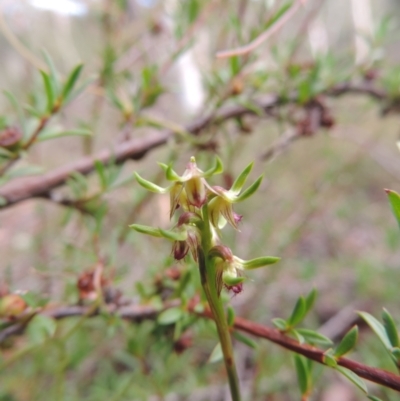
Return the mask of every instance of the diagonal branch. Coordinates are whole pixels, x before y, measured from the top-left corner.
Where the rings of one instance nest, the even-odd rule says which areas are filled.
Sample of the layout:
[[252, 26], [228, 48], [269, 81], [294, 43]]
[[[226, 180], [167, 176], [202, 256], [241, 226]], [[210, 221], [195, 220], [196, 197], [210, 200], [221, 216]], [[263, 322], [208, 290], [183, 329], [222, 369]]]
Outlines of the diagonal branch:
[[[259, 324], [240, 317], [235, 317], [234, 328], [255, 336], [266, 339], [286, 349], [294, 352], [319, 363], [324, 364], [324, 350], [305, 344], [301, 344], [276, 329]], [[400, 376], [385, 370], [368, 366], [344, 357], [340, 357], [337, 361], [338, 365], [346, 368], [352, 371], [362, 378], [394, 390], [400, 392]], [[179, 306], [180, 300], [174, 300], [164, 304], [163, 308], [158, 308], [148, 305], [128, 305], [120, 306], [108, 305], [109, 312], [117, 314], [122, 318], [134, 322], [139, 322], [145, 319], [155, 319], [160, 312], [169, 308]], [[88, 314], [89, 307], [74, 305], [76, 306], [63, 306], [42, 310], [41, 314], [58, 320], [74, 316], [82, 316]], [[17, 322], [0, 331], [0, 343], [9, 337], [23, 332], [29, 319], [22, 319], [23, 323]], [[210, 310], [206, 310], [202, 313], [198, 313], [194, 310], [196, 305], [189, 305], [189, 312], [204, 318], [212, 319], [212, 314]], [[98, 316], [99, 310], [87, 317]]]
[[[116, 146], [112, 149], [104, 149], [94, 156], [82, 158], [60, 167], [46, 174], [34, 177], [15, 179], [0, 188], [0, 209], [34, 197], [40, 197], [52, 199], [51, 192], [54, 188], [64, 185], [67, 180], [74, 171], [85, 175], [93, 171], [95, 167], [94, 162], [98, 160], [105, 164], [113, 162], [122, 163], [129, 159], [138, 160], [145, 156], [147, 152], [164, 144], [176, 134], [171, 128], [151, 134], [147, 134], [145, 137], [132, 139]], [[197, 120], [187, 126], [182, 130], [196, 136], [209, 127], [223, 123], [228, 120], [235, 119], [248, 115], [256, 115], [255, 108], [250, 109], [241, 105], [235, 105], [221, 109], [218, 113], [213, 113]], [[327, 96], [336, 97], [348, 94], [365, 95], [379, 101], [388, 99], [388, 95], [382, 90], [373, 86], [369, 83], [354, 84], [345, 82], [329, 88], [322, 93]], [[299, 100], [296, 92], [288, 96], [280, 96], [276, 94], [266, 95], [253, 102], [256, 108], [264, 110], [266, 114], [276, 107], [291, 103], [295, 103]]]

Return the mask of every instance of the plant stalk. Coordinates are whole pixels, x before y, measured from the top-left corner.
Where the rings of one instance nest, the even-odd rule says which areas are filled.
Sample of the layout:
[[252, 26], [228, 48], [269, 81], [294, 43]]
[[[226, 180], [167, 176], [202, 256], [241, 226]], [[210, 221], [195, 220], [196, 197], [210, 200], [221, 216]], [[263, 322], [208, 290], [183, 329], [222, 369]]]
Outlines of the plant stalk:
[[230, 333], [222, 302], [219, 296], [217, 286], [217, 274], [214, 262], [208, 255], [212, 245], [211, 240], [212, 236], [208, 214], [208, 207], [207, 204], [202, 207], [203, 214], [202, 243], [198, 250], [199, 270], [200, 270], [201, 282], [215, 322], [222, 350], [230, 388], [232, 401], [241, 401], [239, 385]]

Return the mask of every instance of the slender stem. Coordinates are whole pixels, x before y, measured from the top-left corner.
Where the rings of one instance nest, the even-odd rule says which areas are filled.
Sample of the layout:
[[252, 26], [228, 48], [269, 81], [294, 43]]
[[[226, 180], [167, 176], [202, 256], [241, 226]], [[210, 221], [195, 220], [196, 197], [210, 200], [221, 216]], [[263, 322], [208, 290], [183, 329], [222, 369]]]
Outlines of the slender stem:
[[211, 247], [211, 239], [212, 237], [208, 213], [208, 208], [207, 204], [202, 207], [203, 215], [202, 244], [198, 251], [199, 265], [202, 286], [205, 293], [216, 324], [217, 329], [222, 350], [232, 398], [233, 401], [241, 401], [239, 385], [231, 339], [228, 325], [222, 302], [218, 294], [216, 271], [213, 261], [207, 256]]

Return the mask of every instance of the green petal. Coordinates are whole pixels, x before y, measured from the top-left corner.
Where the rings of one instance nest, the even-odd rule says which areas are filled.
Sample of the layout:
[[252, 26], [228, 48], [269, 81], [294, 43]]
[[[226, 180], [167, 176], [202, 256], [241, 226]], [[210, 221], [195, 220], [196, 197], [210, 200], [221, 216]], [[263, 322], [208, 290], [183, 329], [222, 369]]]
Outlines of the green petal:
[[232, 192], [237, 196], [242, 189], [246, 181], [248, 176], [252, 170], [254, 163], [252, 162], [244, 169], [236, 179], [233, 184], [230, 190]]
[[281, 259], [278, 257], [267, 256], [265, 257], [261, 257], [253, 259], [246, 261], [242, 261], [242, 265], [244, 269], [249, 270], [255, 269], [261, 267], [273, 264], [279, 261]]
[[161, 194], [163, 194], [167, 193], [170, 189], [169, 187], [165, 188], [163, 188], [141, 177], [138, 173], [134, 172], [134, 175], [137, 181], [141, 186], [150, 191], [153, 192]]
[[160, 229], [153, 227], [136, 224], [131, 224], [133, 225], [128, 226], [138, 232], [156, 237], [162, 237], [162, 234], [160, 233]]
[[259, 187], [263, 178], [263, 175], [261, 175], [256, 181], [238, 196], [237, 197], [235, 201], [236, 202], [240, 202], [246, 199], [255, 193], [256, 191]]

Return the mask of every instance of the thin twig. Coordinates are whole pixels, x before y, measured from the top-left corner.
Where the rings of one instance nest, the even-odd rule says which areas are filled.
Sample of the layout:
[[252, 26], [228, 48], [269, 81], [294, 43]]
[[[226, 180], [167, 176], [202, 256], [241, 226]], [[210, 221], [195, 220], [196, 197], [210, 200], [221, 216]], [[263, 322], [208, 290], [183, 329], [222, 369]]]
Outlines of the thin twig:
[[218, 52], [216, 55], [217, 58], [225, 58], [248, 54], [254, 50], [274, 34], [280, 30], [295, 14], [299, 9], [301, 4], [304, 5], [306, 0], [295, 0], [290, 8], [281, 18], [255, 39], [247, 45], [234, 49], [226, 50]]

